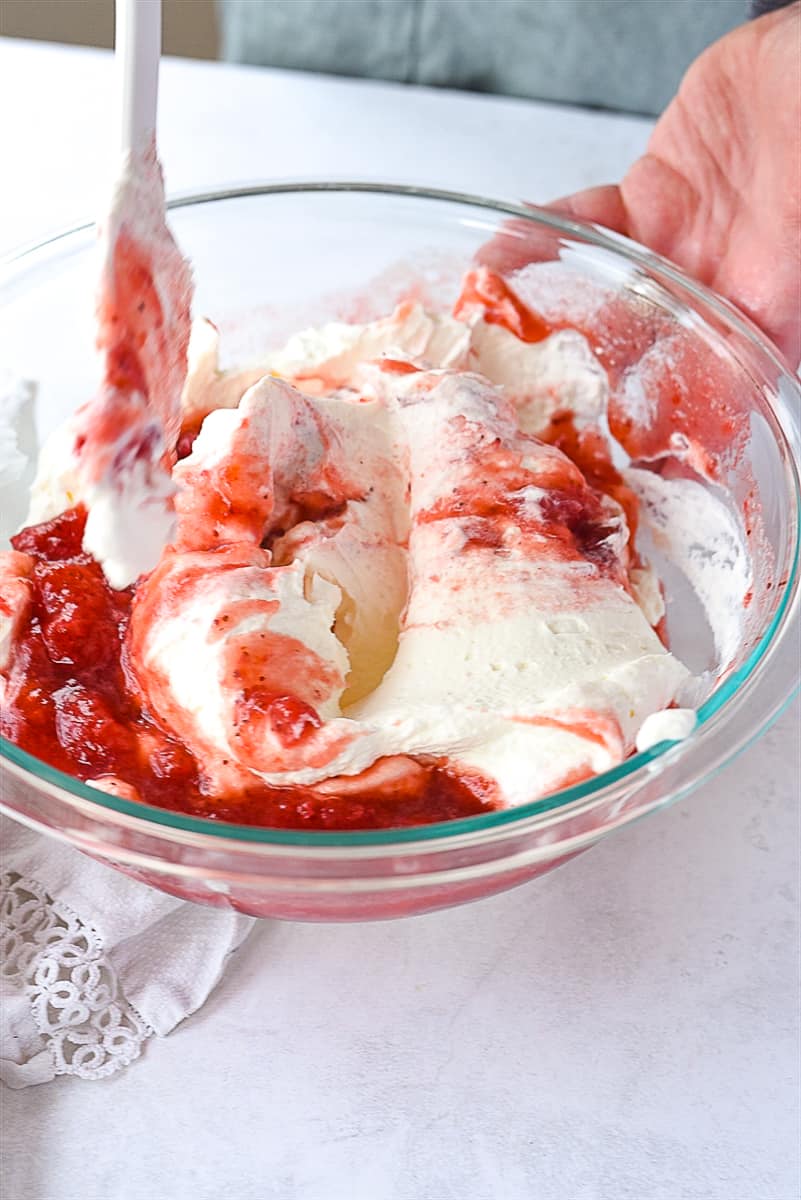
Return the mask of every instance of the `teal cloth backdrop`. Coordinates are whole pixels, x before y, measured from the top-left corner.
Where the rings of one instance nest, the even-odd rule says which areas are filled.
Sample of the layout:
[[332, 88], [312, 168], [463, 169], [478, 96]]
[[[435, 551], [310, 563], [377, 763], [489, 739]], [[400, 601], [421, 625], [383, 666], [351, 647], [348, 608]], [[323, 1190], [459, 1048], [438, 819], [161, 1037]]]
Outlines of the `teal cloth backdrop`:
[[481, 91], [652, 114], [660, 112], [674, 93], [686, 67], [708, 45], [748, 17], [749, 0], [218, 0], [223, 56], [232, 61]]

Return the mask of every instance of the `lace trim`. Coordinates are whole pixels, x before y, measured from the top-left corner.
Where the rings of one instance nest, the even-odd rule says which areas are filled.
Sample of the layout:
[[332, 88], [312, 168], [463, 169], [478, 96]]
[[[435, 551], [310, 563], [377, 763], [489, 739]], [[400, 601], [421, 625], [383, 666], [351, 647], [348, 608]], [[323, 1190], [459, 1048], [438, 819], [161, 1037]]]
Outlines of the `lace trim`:
[[42, 1039], [53, 1055], [56, 1075], [71, 1075], [90, 1080], [105, 1077], [128, 1065], [140, 1054], [143, 1042], [154, 1032], [121, 994], [114, 969], [104, 956], [102, 941], [94, 927], [86, 924], [65, 904], [53, 900], [37, 882], [10, 872], [0, 875], [0, 974], [28, 995], [33, 1019]]

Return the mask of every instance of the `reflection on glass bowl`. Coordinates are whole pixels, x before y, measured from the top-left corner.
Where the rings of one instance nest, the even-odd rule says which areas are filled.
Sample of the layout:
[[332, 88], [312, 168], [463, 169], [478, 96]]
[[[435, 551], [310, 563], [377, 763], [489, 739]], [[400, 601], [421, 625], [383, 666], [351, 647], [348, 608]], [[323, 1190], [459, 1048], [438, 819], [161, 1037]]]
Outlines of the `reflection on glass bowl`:
[[[172, 205], [171, 220], [181, 246], [193, 262], [198, 286], [195, 310], [215, 320], [229, 361], [247, 361], [307, 324], [382, 316], [413, 286], [435, 305], [453, 303], [462, 274], [490, 244], [496, 263], [558, 263], [559, 287], [584, 300], [602, 289], [617, 305], [619, 338], [607, 347], [609, 375], [624, 387], [627, 354], [646, 354], [656, 326], [671, 331], [694, 375], [677, 381], [689, 393], [701, 381], [748, 424], [747, 448], [717, 481], [732, 508], [745, 513], [754, 583], [735, 638], [722, 649], [721, 633], [711, 628], [692, 588], [656, 540], [647, 548], [666, 584], [671, 647], [700, 676], [697, 727], [684, 742], [659, 744], [597, 777], [527, 805], [436, 825], [352, 833], [303, 832], [235, 826], [141, 805], [102, 793], [53, 769], [3, 739], [0, 808], [167, 892], [257, 915], [314, 920], [366, 920], [445, 907], [501, 890], [552, 869], [614, 829], [694, 789], [762, 731], [781, 710], [797, 684], [800, 388], [763, 336], [732, 309], [659, 259], [625, 241], [545, 213], [470, 197], [377, 185], [320, 184], [254, 187], [184, 199]], [[3, 282], [1, 362], [19, 376], [37, 379], [40, 440], [67, 416], [92, 388], [93, 229], [87, 225], [27, 251], [7, 263]], [[24, 486], [18, 484], [6, 507], [24, 513]]]

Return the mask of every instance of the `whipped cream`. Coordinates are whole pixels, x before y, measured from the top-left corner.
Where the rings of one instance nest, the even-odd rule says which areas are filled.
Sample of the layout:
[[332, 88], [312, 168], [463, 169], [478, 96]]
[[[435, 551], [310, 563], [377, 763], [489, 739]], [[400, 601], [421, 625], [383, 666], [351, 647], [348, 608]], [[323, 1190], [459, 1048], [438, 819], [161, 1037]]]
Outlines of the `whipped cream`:
[[434, 366], [455, 367], [463, 363], [470, 341], [470, 331], [463, 323], [452, 317], [428, 314], [419, 303], [404, 302], [389, 317], [367, 324], [331, 323], [320, 328], [302, 331], [290, 339], [283, 349], [267, 358], [268, 370], [306, 385], [318, 383], [324, 389], [351, 384], [355, 368], [362, 363], [393, 355]]
[[36, 387], [32, 381], [22, 379], [6, 369], [0, 368], [0, 538], [3, 542], [15, 531], [24, 515], [26, 493], [31, 482], [36, 449], [34, 410]]
[[32, 597], [31, 575], [33, 566], [31, 558], [26, 554], [13, 551], [7, 551], [0, 554], [0, 700], [3, 694], [4, 674], [10, 664], [15, 641], [29, 613]]
[[[736, 650], [738, 628], [713, 616], [720, 608], [739, 609], [751, 577], [740, 529], [723, 502], [703, 483], [631, 467], [608, 427], [609, 380], [586, 337], [569, 327], [518, 338], [475, 299], [457, 305], [458, 317], [430, 314], [418, 303], [403, 303], [387, 318], [361, 326], [336, 323], [303, 332], [260, 362], [232, 370], [220, 369], [217, 330], [208, 322], [195, 323], [184, 380], [177, 368], [164, 390], [158, 425], [175, 442], [182, 424], [185, 456], [167, 474], [164, 455], [131, 463], [109, 492], [93, 491], [76, 445], [75, 424], [55, 435], [41, 455], [29, 520], [43, 521], [82, 499], [89, 507], [86, 546], [103, 542], [102, 564], [112, 582], [141, 573], [131, 612], [127, 656], [149, 711], [193, 752], [211, 794], [236, 796], [261, 785], [343, 795], [413, 776], [431, 762], [484, 782], [499, 804], [520, 804], [612, 767], [634, 750], [688, 735], [694, 712], [676, 707], [693, 692], [691, 675], [656, 634], [666, 608], [656, 574], [631, 544], [626, 495], [637, 494], [650, 543], [667, 544], [710, 615], [722, 663]], [[582, 470], [553, 443], [566, 427], [577, 446], [606, 458], [617, 484], [589, 486]], [[17, 555], [0, 576], [0, 596], [17, 616], [29, 602], [26, 555]], [[10, 654], [18, 625], [0, 620], [0, 653]], [[127, 781], [109, 773], [96, 784], [126, 795]]]
[[703, 608], [713, 636], [719, 667], [725, 671], [734, 660], [741, 642], [745, 599], [753, 583], [753, 574], [740, 519], [707, 484], [695, 479], [678, 477], [666, 478], [656, 472], [629, 467], [624, 476], [641, 501], [640, 511], [645, 543], [647, 537], [674, 566], [682, 572]]
[[[317, 785], [333, 777], [358, 775], [385, 758], [445, 758], [457, 769], [490, 778], [503, 802], [515, 804], [618, 762], [633, 748], [636, 731], [649, 713], [669, 705], [688, 673], [664, 648], [624, 583], [628, 533], [621, 508], [590, 493], [580, 472], [560, 451], [522, 432], [514, 399], [475, 374], [444, 370], [396, 370], [395, 361], [347, 365], [359, 391], [344, 392], [321, 347], [317, 344], [315, 379], [333, 391], [313, 398], [271, 377], [250, 388], [237, 408], [208, 416], [191, 453], [173, 472], [179, 488], [177, 549], [138, 594], [132, 617], [133, 659], [153, 710], [196, 752], [220, 788], [249, 771], [271, 786]], [[243, 696], [240, 649], [263, 637], [282, 673], [252, 689], [249, 723], [258, 707], [260, 736], [244, 738], [235, 714]], [[284, 687], [314, 709], [315, 717], [297, 740], [278, 737], [285, 713], [271, 726], [270, 701]], [[233, 569], [217, 546], [233, 543], [264, 559]], [[603, 570], [583, 555], [568, 524], [583, 521]], [[297, 521], [310, 497], [331, 515]], [[163, 608], [157, 597], [180, 589], [181, 605]], [[324, 693], [309, 696], [306, 675], [328, 683]], [[171, 583], [188, 571], [197, 572], [197, 584]], [[219, 638], [211, 632], [227, 612], [232, 615]], [[274, 559], [268, 559], [260, 543], [271, 543]]]
[[651, 714], [643, 723], [636, 737], [636, 748], [638, 752], [644, 752], [666, 741], [682, 741], [692, 733], [697, 724], [697, 715], [694, 709], [676, 708]]
[[469, 359], [470, 367], [503, 389], [516, 403], [520, 428], [525, 432], [538, 435], [544, 432], [556, 414], [569, 412], [579, 428], [595, 427], [607, 430], [608, 379], [605, 372], [593, 353], [585, 337], [575, 330], [558, 330], [540, 342], [524, 343], [503, 326], [487, 324], [479, 318], [473, 325]]

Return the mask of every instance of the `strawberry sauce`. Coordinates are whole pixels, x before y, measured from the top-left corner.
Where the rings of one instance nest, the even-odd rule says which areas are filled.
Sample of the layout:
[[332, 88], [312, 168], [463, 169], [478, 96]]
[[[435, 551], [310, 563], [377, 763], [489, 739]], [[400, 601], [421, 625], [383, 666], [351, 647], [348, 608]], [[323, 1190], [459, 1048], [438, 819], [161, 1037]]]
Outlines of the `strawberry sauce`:
[[[423, 824], [479, 814], [495, 806], [480, 780], [463, 780], [437, 764], [426, 766], [409, 780], [347, 795], [321, 794], [312, 789], [256, 787], [225, 798], [208, 793], [199, 764], [180, 740], [162, 730], [144, 705], [126, 661], [126, 634], [135, 588], [115, 592], [108, 586], [98, 564], [81, 549], [86, 512], [74, 508], [49, 522], [23, 530], [13, 538], [14, 550], [33, 559], [32, 604], [16, 644], [8, 689], [0, 714], [0, 733], [23, 749], [68, 774], [88, 782], [111, 776], [134, 788], [142, 802], [202, 817], [256, 826], [328, 830], [368, 829]], [[281, 694], [277, 680], [270, 679], [270, 689], [243, 697], [242, 720], [266, 710], [291, 741], [301, 740], [320, 721], [314, 709], [300, 697]]]
[[[253, 771], [267, 737], [276, 737], [286, 749], [313, 745], [327, 695], [340, 692], [344, 680], [301, 642], [260, 628], [235, 642], [220, 668], [233, 683], [238, 791], [224, 794], [209, 782], [196, 741], [197, 758], [182, 739], [191, 735], [169, 712], [170, 679], [163, 677], [164, 704], [149, 690], [160, 721], [150, 710], [128, 661], [141, 662], [136, 629], [144, 609], [146, 629], [163, 604], [180, 612], [180, 589], [193, 586], [192, 572], [171, 576], [170, 554], [139, 583], [120, 591], [110, 589], [99, 564], [81, 549], [87, 514], [79, 507], [13, 537], [11, 594], [25, 597], [0, 715], [0, 733], [21, 748], [69, 775], [165, 809], [238, 824], [312, 830], [357, 830], [420, 825], [480, 814], [498, 806], [497, 786], [478, 777], [459, 776], [442, 760], [412, 764], [413, 770], [393, 772], [399, 758], [382, 759], [357, 779], [329, 779], [317, 787], [267, 787]], [[482, 424], [454, 428], [471, 470], [415, 518], [418, 526], [457, 519], [467, 547], [506, 553], [509, 540], [526, 543], [536, 561], [589, 563], [595, 573], [629, 589], [628, 567], [641, 564], [635, 548], [638, 500], [612, 462], [607, 441], [599, 429], [579, 427], [570, 410], [558, 410], [537, 440], [536, 473], [525, 455], [482, 437]], [[717, 479], [741, 451], [744, 435], [728, 366], [676, 337], [661, 315], [636, 313], [616, 298], [583, 322], [542, 315], [528, 307], [501, 276], [483, 267], [467, 276], [453, 315], [475, 314], [532, 345], [560, 328], [576, 328], [585, 337], [610, 379], [610, 430], [634, 461], [686, 450], [690, 465]], [[173, 549], [213, 554], [233, 567], [269, 566], [271, 543], [299, 522], [337, 519], [348, 502], [365, 498], [326, 468], [324, 431], [309, 401], [295, 398], [291, 421], [308, 429], [306, 456], [277, 455], [267, 487], [258, 412], [241, 423], [229, 456], [209, 466], [190, 458], [199, 422], [183, 430], [176, 448], [182, 482], [175, 505], [180, 524]], [[572, 711], [531, 721], [573, 731], [621, 756], [624, 748], [620, 728], [596, 714]], [[110, 382], [120, 389], [145, 390], [135, 346], [108, 343]], [[625, 382], [636, 365], [653, 411], [647, 420], [632, 421], [625, 400]], [[211, 636], [223, 638], [230, 622], [275, 607], [271, 600], [245, 599], [218, 618]], [[159, 328], [156, 291], [142, 281], [144, 323]], [[609, 496], [625, 511], [630, 540], [622, 550], [616, 543], [618, 520]], [[400, 377], [420, 369], [400, 358], [385, 358], [380, 369]], [[562, 787], [586, 777], [590, 769], [582, 766]], [[161, 362], [159, 342], [152, 349], [154, 370]], [[104, 314], [113, 333], [116, 311]], [[121, 263], [131, 277], [137, 263]]]
[[540, 315], [524, 304], [510, 286], [500, 275], [484, 270], [468, 273], [463, 283], [463, 290], [453, 310], [453, 315], [458, 318], [468, 313], [472, 307], [480, 306], [484, 320], [489, 324], [503, 326], [525, 343], [534, 343], [544, 340], [552, 331], [552, 326]]

